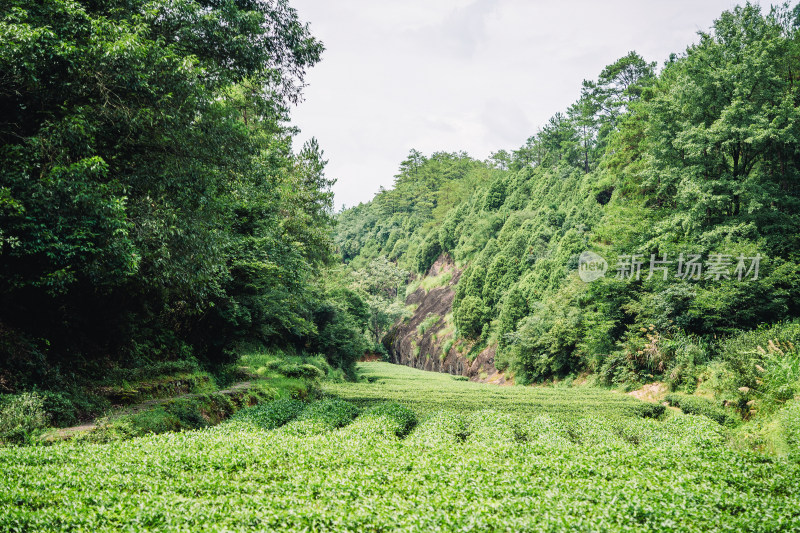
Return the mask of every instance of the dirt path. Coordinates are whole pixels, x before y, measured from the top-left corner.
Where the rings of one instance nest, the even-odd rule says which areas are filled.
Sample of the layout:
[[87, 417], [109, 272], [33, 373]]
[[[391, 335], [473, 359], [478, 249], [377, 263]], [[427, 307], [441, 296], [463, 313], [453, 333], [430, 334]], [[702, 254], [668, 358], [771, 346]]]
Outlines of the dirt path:
[[651, 403], [662, 403], [664, 398], [668, 392], [668, 388], [666, 384], [661, 382], [654, 382], [649, 384], [648, 384], [637, 390], [629, 392], [627, 394], [643, 401]]
[[[112, 414], [109, 418], [113, 419], [121, 416], [139, 413], [157, 405], [164, 404], [174, 400], [195, 398], [205, 395], [202, 393], [188, 393], [182, 395], [153, 399], [128, 406]], [[57, 429], [54, 434], [59, 439], [65, 439], [80, 433], [92, 431], [97, 428], [96, 421], [71, 427]], [[212, 392], [216, 394], [232, 395], [238, 392], [249, 389], [252, 383], [250, 380], [236, 383], [227, 389]]]

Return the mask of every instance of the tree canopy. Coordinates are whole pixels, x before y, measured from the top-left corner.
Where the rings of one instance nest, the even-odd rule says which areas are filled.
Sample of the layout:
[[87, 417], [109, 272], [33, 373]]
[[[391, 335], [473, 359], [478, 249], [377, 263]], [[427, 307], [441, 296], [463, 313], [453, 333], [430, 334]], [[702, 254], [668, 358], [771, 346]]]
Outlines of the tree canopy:
[[314, 140], [294, 153], [288, 107], [300, 98], [306, 71], [319, 60], [323, 47], [285, 0], [161, 1], [129, 0], [23, 2], [6, 1], [0, 26], [0, 210], [0, 319], [1, 381], [49, 383], [75, 371], [145, 360], [194, 356], [213, 364], [230, 360], [237, 342], [282, 343], [322, 351], [315, 311], [329, 299], [316, 279], [322, 267], [331, 262], [332, 196], [322, 151]]
[[[523, 383], [590, 368], [611, 382], [664, 371], [666, 358], [685, 369], [696, 364], [686, 346], [715, 342], [715, 338], [798, 316], [800, 192], [799, 185], [800, 94], [797, 81], [800, 63], [797, 9], [778, 7], [766, 12], [750, 3], [725, 12], [684, 54], [672, 56], [660, 70], [633, 51], [607, 66], [596, 79], [583, 82], [580, 99], [565, 111], [557, 113], [516, 151], [495, 153], [483, 164], [473, 161], [470, 173], [455, 174], [415, 152], [403, 163], [394, 189], [379, 193], [372, 202], [341, 213], [337, 241], [346, 260], [357, 266], [381, 254], [423, 275], [440, 253], [449, 253], [464, 270], [456, 289], [452, 321], [461, 337], [471, 342], [498, 343], [497, 366], [511, 369]], [[609, 261], [609, 272], [601, 279], [588, 284], [579, 278], [578, 269], [583, 251], [594, 251]], [[758, 279], [739, 280], [757, 257], [761, 261]], [[439, 202], [450, 190], [462, 191], [441, 209]], [[685, 275], [689, 264], [705, 270], [696, 279]], [[378, 216], [378, 208], [394, 202], [403, 207]], [[619, 275], [640, 270], [644, 276]], [[648, 275], [652, 260], [657, 275]], [[422, 198], [418, 205], [405, 199]]]

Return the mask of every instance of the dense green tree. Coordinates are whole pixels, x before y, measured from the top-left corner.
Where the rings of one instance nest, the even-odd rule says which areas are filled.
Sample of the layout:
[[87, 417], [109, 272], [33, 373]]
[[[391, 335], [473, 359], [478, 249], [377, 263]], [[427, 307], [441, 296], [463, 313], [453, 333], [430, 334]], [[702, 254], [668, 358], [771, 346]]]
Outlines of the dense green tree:
[[0, 221], [0, 375], [17, 384], [32, 379], [42, 384], [70, 371], [192, 355], [213, 363], [231, 359], [239, 342], [319, 344], [334, 358], [339, 357], [331, 328], [346, 329], [354, 319], [344, 305], [330, 304], [342, 313], [320, 312], [327, 295], [314, 287], [320, 267], [331, 262], [331, 198], [321, 150], [313, 140], [294, 155], [287, 123], [289, 105], [298, 100], [306, 69], [318, 61], [322, 49], [285, 0], [152, 2], [141, 0], [84, 2], [52, 1], [35, 3], [12, 0], [5, 3], [0, 29]]
[[466, 338], [475, 339], [481, 335], [489, 311], [481, 298], [467, 294], [460, 302], [454, 313], [454, 321], [459, 330]]
[[[372, 204], [342, 214], [340, 219], [360, 244], [349, 249], [350, 260], [373, 256], [382, 245], [377, 238], [391, 225], [404, 235], [393, 244], [398, 261], [424, 274], [438, 252], [446, 252], [463, 268], [453, 303], [453, 319], [460, 336], [498, 342], [497, 364], [508, 368], [524, 382], [591, 368], [610, 381], [640, 380], [657, 373], [683, 372], [698, 346], [714, 346], [718, 338], [760, 325], [799, 316], [800, 177], [798, 173], [800, 39], [797, 8], [778, 7], [765, 13], [757, 5], [747, 4], [724, 13], [683, 55], [673, 55], [660, 72], [633, 51], [606, 67], [594, 81], [584, 82], [579, 100], [564, 113], [558, 113], [516, 151], [492, 155], [480, 181], [442, 179], [457, 165], [439, 166], [434, 155], [376, 199], [399, 198], [406, 210], [388, 223], [369, 216]], [[676, 277], [679, 254], [692, 252], [707, 262], [712, 254], [763, 258], [758, 280], [700, 278], [692, 281]], [[580, 253], [593, 249], [608, 260], [606, 278], [587, 285], [577, 277]], [[642, 277], [618, 280], [616, 270], [631, 253], [643, 258]], [[648, 277], [649, 257], [662, 258], [666, 254], [672, 262], [668, 277]], [[473, 186], [445, 206], [437, 206], [446, 187], [466, 183]]]
[[799, 68], [797, 31], [789, 28], [778, 10], [762, 16], [759, 6], [748, 4], [725, 13], [715, 23], [713, 33], [702, 33], [700, 43], [688, 49], [686, 57], [669, 65], [661, 79], [660, 87], [648, 108], [651, 118], [647, 133], [652, 142], [650, 150], [651, 168], [647, 183], [657, 191], [657, 204], [677, 208], [671, 220], [688, 232], [719, 233], [719, 224], [732, 228], [750, 224], [760, 229], [772, 248], [785, 253], [798, 247], [798, 140], [800, 136], [800, 95], [795, 78]]
[[379, 256], [368, 263], [366, 267], [351, 271], [351, 286], [362, 294], [362, 298], [368, 309], [368, 313], [365, 323], [374, 347], [382, 346], [380, 343], [383, 337], [399, 317], [405, 313], [405, 307], [397, 300], [398, 294], [398, 289], [402, 287], [408, 277], [408, 273], [398, 267], [384, 256]]

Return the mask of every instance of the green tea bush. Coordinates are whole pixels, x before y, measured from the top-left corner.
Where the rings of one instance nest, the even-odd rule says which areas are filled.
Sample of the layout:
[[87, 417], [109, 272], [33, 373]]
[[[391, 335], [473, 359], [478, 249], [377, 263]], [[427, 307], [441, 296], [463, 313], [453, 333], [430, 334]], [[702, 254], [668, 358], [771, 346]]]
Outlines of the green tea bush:
[[657, 419], [664, 415], [666, 410], [665, 406], [658, 404], [642, 402], [640, 404], [628, 406], [626, 409], [631, 415], [642, 418], [650, 418]]
[[352, 402], [366, 410], [378, 402], [395, 401], [408, 406], [421, 416], [432, 415], [443, 408], [458, 412], [471, 412], [486, 409], [492, 409], [532, 418], [546, 413], [560, 420], [589, 415], [609, 417], [629, 417], [640, 418], [648, 415], [658, 417], [664, 410], [663, 406], [643, 402], [630, 396], [594, 387], [553, 388], [549, 387], [505, 387], [459, 379], [446, 373], [423, 372], [405, 366], [380, 363], [362, 363], [360, 367], [365, 384], [357, 393], [347, 384], [328, 383], [324, 386], [328, 393]]
[[527, 441], [529, 436], [519, 417], [508, 413], [488, 409], [478, 411], [470, 415], [467, 422], [467, 427], [469, 431], [469, 439], [473, 439], [491, 446], [496, 446], [501, 441], [521, 443]]
[[362, 416], [368, 418], [376, 418], [382, 420], [388, 429], [398, 437], [403, 438], [415, 427], [418, 421], [416, 413], [408, 407], [395, 402], [390, 402], [377, 405], [365, 411]]
[[[378, 380], [325, 385], [331, 395], [321, 413], [338, 410], [337, 398], [362, 405], [364, 413], [337, 430], [315, 416], [267, 430], [252, 424], [228, 423], [214, 428], [118, 440], [104, 444], [61, 443], [48, 447], [5, 447], [0, 450], [0, 530], [9, 532], [91, 530], [99, 533], [143, 529], [178, 531], [498, 531], [799, 531], [798, 486], [800, 462], [732, 449], [724, 427], [703, 416], [675, 414], [663, 420], [642, 419], [625, 410], [639, 400], [615, 392], [594, 388], [502, 387], [451, 380], [449, 376], [381, 363], [363, 364], [363, 373]], [[421, 420], [403, 439], [398, 439], [399, 420], [409, 420], [408, 408]], [[797, 429], [796, 409], [784, 419]]]
[[408, 442], [409, 445], [431, 446], [437, 446], [445, 444], [457, 444], [464, 443], [470, 434], [470, 422], [467, 416], [461, 414], [448, 411], [441, 411], [427, 418], [419, 424], [409, 437]]
[[629, 442], [622, 438], [619, 432], [614, 431], [614, 427], [606, 420], [593, 417], [588, 417], [575, 420], [567, 425], [567, 435], [572, 442], [583, 447], [595, 447], [618, 448]]
[[324, 399], [319, 401], [309, 404], [298, 417], [298, 420], [317, 420], [332, 428], [337, 428], [345, 426], [351, 422], [358, 415], [359, 410], [354, 404], [338, 399]]
[[298, 417], [303, 412], [306, 404], [300, 400], [288, 398], [282, 398], [271, 402], [258, 405], [238, 411], [231, 419], [232, 422], [237, 422], [249, 424], [264, 429], [274, 429], [284, 425]]
[[351, 403], [336, 399], [324, 399], [307, 405], [300, 415], [280, 428], [282, 433], [296, 437], [306, 437], [323, 434], [346, 426], [351, 423], [358, 413], [358, 409]]
[[735, 426], [742, 421], [734, 414], [726, 410], [712, 401], [705, 398], [677, 393], [671, 393], [666, 396], [665, 400], [671, 405], [675, 407], [679, 407], [684, 413], [700, 415], [704, 416], [724, 426], [731, 427]]
[[726, 436], [723, 428], [707, 416], [689, 414], [685, 416], [677, 416], [669, 417], [663, 424], [663, 430], [659, 432], [659, 439], [663, 447], [678, 444], [677, 450], [686, 453], [693, 453], [693, 448], [718, 448], [724, 445]]
[[329, 432], [333, 429], [321, 419], [295, 419], [280, 428], [278, 431], [284, 434], [301, 438], [324, 434]]

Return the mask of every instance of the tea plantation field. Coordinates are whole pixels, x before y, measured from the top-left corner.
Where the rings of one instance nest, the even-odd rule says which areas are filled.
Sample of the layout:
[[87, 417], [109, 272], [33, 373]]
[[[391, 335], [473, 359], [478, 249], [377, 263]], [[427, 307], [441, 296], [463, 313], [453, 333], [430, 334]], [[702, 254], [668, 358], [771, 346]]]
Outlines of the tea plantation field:
[[371, 382], [327, 385], [327, 398], [308, 405], [287, 398], [239, 412], [231, 421], [212, 429], [157, 435], [112, 443], [0, 449], [0, 531], [537, 531], [800, 531], [800, 465], [794, 457], [777, 459], [729, 448], [724, 427], [704, 417], [672, 414], [654, 420], [659, 413], [622, 394], [594, 389], [541, 389], [484, 385], [452, 380], [450, 376], [379, 363], [361, 366]]

